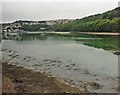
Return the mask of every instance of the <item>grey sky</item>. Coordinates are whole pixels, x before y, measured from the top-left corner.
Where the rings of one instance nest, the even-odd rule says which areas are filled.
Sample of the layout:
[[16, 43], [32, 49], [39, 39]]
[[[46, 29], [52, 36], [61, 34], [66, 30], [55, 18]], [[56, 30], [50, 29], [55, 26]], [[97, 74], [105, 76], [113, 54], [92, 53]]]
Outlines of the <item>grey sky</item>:
[[[118, 1], [120, 0], [79, 0], [79, 2], [76, 0], [73, 2], [74, 1], [62, 2], [58, 1], [58, 2], [53, 1], [49, 2], [32, 2], [34, 1], [28, 2], [29, 1], [23, 2], [13, 0], [13, 2], [10, 2], [6, 1], [2, 2], [2, 22], [12, 22], [16, 20], [43, 20], [60, 19], [67, 19], [65, 18], [71, 19], [76, 18], [80, 18], [91, 15], [104, 12], [108, 10], [114, 9], [114, 8], [118, 6]], [[0, 6], [1, 8], [1, 3]], [[0, 17], [1, 19], [1, 15]]]

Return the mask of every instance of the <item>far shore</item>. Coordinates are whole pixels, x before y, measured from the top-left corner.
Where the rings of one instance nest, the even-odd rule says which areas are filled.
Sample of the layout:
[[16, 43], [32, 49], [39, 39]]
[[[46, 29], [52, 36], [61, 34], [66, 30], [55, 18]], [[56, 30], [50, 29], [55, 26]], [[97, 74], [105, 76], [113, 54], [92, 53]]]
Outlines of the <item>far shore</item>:
[[116, 36], [120, 35], [120, 33], [116, 33], [106, 32], [53, 32], [51, 33], [60, 34], [68, 34], [72, 33], [85, 34], [96, 35], [100, 35], [103, 36], [101, 35], [112, 36]]
[[78, 32], [81, 34], [85, 34], [98, 35], [105, 35], [108, 36], [106, 35], [111, 36], [116, 36], [120, 35], [120, 33], [116, 33], [106, 32]]
[[48, 31], [50, 32], [46, 31], [38, 31], [34, 32], [25, 32], [28, 34], [35, 34], [48, 33], [59, 34], [63, 35], [62, 34], [64, 35], [65, 33], [65, 35], [73, 33], [83, 34], [96, 35], [100, 35], [103, 36], [101, 35], [112, 36], [116, 36], [120, 35], [120, 33], [118, 32], [113, 32], [115, 33], [109, 32], [63, 32], [59, 31], [61, 32], [57, 31]]

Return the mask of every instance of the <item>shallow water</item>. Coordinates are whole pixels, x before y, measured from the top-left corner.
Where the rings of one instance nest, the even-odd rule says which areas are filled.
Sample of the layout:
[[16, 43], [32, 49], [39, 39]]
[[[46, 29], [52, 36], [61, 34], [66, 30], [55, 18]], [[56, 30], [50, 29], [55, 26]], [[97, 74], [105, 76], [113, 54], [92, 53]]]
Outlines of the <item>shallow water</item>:
[[[22, 66], [26, 66], [30, 68], [33, 68], [38, 71], [44, 72], [44, 71], [48, 73], [57, 77], [62, 80], [69, 80], [76, 84], [78, 86], [82, 85], [81, 84], [81, 81], [85, 81], [86, 82], [91, 81], [89, 82], [95, 81], [101, 84], [105, 85], [102, 90], [98, 90], [98, 92], [105, 92], [103, 91], [111, 92], [115, 92], [111, 90], [110, 91], [112, 85], [117, 85], [117, 81], [116, 79], [112, 79], [109, 77], [117, 77], [118, 75], [118, 57], [119, 56], [115, 55], [109, 51], [105, 51], [102, 49], [98, 49], [91, 47], [86, 46], [81, 43], [83, 42], [74, 41], [70, 39], [66, 39], [65, 37], [55, 37], [51, 36], [53, 37], [47, 37], [47, 39], [41, 40], [36, 39], [32, 40], [16, 41], [4, 40], [3, 43], [3, 47], [4, 49], [8, 49], [13, 51], [21, 56], [20, 58], [14, 58], [12, 61]], [[7, 55], [9, 59], [9, 56], [8, 51], [3, 53], [4, 59]]]

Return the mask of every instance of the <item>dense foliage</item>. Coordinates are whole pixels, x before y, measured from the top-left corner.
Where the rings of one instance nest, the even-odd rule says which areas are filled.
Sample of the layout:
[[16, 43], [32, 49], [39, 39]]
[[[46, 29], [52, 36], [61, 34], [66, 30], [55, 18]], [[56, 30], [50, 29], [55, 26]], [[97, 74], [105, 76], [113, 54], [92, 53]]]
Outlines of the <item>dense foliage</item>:
[[32, 25], [24, 24], [26, 25], [22, 25], [22, 29], [25, 31], [41, 31], [50, 30], [52, 28], [50, 26], [45, 24], [40, 24]]
[[105, 12], [105, 13], [93, 15], [91, 16], [85, 17], [81, 19], [77, 19], [73, 21], [70, 21], [66, 23], [62, 24], [56, 24], [52, 26], [53, 25], [46, 25], [48, 24], [44, 21], [39, 21], [39, 23], [37, 24], [22, 24], [25, 23], [32, 23], [32, 21], [18, 21], [22, 26], [21, 28], [26, 31], [39, 31], [48, 30], [46, 31], [51, 30], [60, 31], [67, 32], [69, 31], [74, 32], [72, 31], [81, 32], [120, 32], [120, 28], [118, 24], [120, 23], [120, 17], [119, 10], [120, 12], [120, 7], [119, 7], [117, 8], [116, 8], [113, 10]]
[[118, 25], [120, 22], [120, 17], [119, 19], [120, 15], [119, 14], [120, 8], [117, 8], [111, 11], [106, 12], [102, 14], [93, 15], [91, 16], [80, 19], [76, 19], [75, 21], [64, 23], [66, 24], [58, 24], [54, 26], [54, 30], [57, 31], [76, 31], [80, 32], [78, 31], [85, 32], [83, 31], [88, 32], [118, 32], [120, 31], [120, 27]]

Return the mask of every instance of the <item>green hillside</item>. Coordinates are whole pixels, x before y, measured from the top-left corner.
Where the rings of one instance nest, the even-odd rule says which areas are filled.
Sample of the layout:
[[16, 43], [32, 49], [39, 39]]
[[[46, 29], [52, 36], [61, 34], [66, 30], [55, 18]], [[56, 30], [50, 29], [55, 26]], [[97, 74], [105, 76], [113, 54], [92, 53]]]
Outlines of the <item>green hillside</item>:
[[120, 7], [118, 7], [113, 10], [105, 12], [105, 13], [93, 15], [91, 16], [85, 17], [81, 19], [77, 19], [74, 21], [68, 22], [64, 24], [58, 24], [54, 26], [54, 30], [57, 31], [70, 31], [85, 32], [120, 32], [120, 27], [118, 27], [118, 25], [120, 22], [120, 15], [119, 10], [120, 12]]

